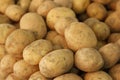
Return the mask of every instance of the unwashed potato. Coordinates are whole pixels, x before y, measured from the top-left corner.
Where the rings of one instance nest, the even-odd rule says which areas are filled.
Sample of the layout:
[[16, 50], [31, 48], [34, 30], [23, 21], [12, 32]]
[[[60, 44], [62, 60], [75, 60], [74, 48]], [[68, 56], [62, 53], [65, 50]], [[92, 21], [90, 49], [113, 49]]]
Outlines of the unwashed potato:
[[7, 53], [5, 49], [5, 46], [4, 45], [0, 45], [0, 62], [1, 60]]
[[52, 80], [83, 80], [81, 77], [76, 74], [72, 73], [66, 73], [68, 74], [64, 74], [57, 77]]
[[10, 5], [14, 4], [16, 2], [13, 0], [0, 0], [0, 11], [1, 13], [5, 13], [6, 8]]
[[120, 39], [120, 33], [111, 33], [108, 39], [108, 42], [113, 42], [113, 43]]
[[28, 80], [28, 79], [31, 75], [32, 74], [37, 71], [38, 71], [38, 65], [36, 66], [31, 65], [27, 63], [23, 60], [20, 60], [16, 62], [13, 67], [13, 71], [16, 76], [16, 77], [21, 78], [23, 79], [21, 80], [26, 79]]
[[103, 58], [105, 63], [104, 64], [104, 68], [109, 68], [113, 66], [119, 61], [120, 57], [120, 49], [118, 45], [117, 44], [109, 43], [105, 45], [99, 49], [99, 51], [101, 54]]
[[92, 0], [92, 1], [100, 3], [105, 5], [110, 3], [111, 1], [115, 1], [113, 0]]
[[72, 22], [69, 27], [68, 26], [65, 30], [65, 39], [67, 43], [68, 47], [74, 51], [76, 51], [81, 48], [90, 47], [95, 47], [97, 44], [97, 39], [94, 33], [90, 27], [84, 23], [80, 22]]
[[111, 76], [107, 73], [103, 71], [96, 71], [98, 72], [87, 73], [85, 74], [84, 79], [85, 80], [113, 80]]
[[23, 29], [29, 30], [34, 32], [37, 39], [40, 39], [44, 37], [47, 32], [45, 21], [43, 20], [42, 16], [38, 15], [40, 14], [30, 12], [28, 13], [27, 13], [24, 15], [23, 16], [20, 21], [20, 28]]
[[11, 21], [10, 20], [6, 15], [0, 14], [0, 24], [6, 23], [10, 23]]
[[78, 18], [70, 17], [64, 17], [66, 18], [61, 18], [55, 23], [54, 27], [55, 29], [59, 34], [64, 36], [64, 32], [67, 26], [68, 28], [70, 24], [70, 23], [79, 21], [76, 19]]
[[104, 63], [104, 61], [101, 55], [100, 54], [96, 49], [92, 48], [83, 48], [79, 50], [75, 53], [75, 64], [77, 68], [83, 71], [88, 72], [92, 72], [97, 71], [103, 67]]
[[25, 10], [19, 6], [17, 5], [12, 5], [8, 6], [8, 7], [5, 12], [5, 13], [11, 20], [15, 21], [19, 21], [22, 16], [25, 12]]
[[96, 47], [94, 47], [98, 50], [103, 46], [107, 44], [107, 42], [105, 41], [98, 41]]
[[23, 55], [20, 53], [22, 53], [24, 48], [29, 44], [35, 40], [35, 36], [34, 36], [33, 32], [26, 30], [21, 29], [17, 29], [14, 31], [7, 37], [5, 46], [6, 50], [9, 54], [16, 55]]
[[42, 75], [48, 78], [52, 78], [60, 75], [69, 71], [72, 67], [74, 62], [74, 58], [73, 53], [71, 50], [67, 49], [58, 49], [60, 50], [55, 50], [49, 53], [41, 59], [40, 63], [39, 64], [39, 68]]
[[87, 13], [89, 17], [98, 18], [96, 19], [103, 20], [107, 15], [107, 11], [105, 7], [101, 4], [96, 2], [94, 2], [90, 4], [87, 8]]
[[112, 80], [120, 80], [120, 75], [119, 77], [120, 73], [120, 64], [117, 64], [113, 66], [109, 71], [110, 76], [114, 79]]
[[61, 18], [68, 17], [75, 17], [75, 14], [72, 9], [65, 7], [58, 7], [51, 9], [48, 14], [46, 18], [46, 20], [47, 24], [50, 29], [54, 29], [54, 26], [57, 21]]
[[84, 12], [90, 3], [90, 0], [73, 0], [73, 9], [77, 14], [82, 13]]
[[5, 42], [8, 36], [16, 29], [14, 25], [6, 23], [2, 23], [4, 24], [0, 24], [0, 44], [5, 44]]
[[58, 6], [56, 3], [51, 0], [47, 0], [42, 3], [41, 4], [38, 8], [37, 11], [37, 13], [44, 17], [46, 17], [49, 11], [54, 8]]
[[43, 57], [51, 51], [53, 50], [53, 46], [51, 42], [47, 40], [41, 39], [39, 40], [37, 40], [33, 42], [26, 47], [25, 48], [23, 51], [23, 59], [28, 63], [32, 65], [36, 65], [39, 64], [39, 63], [42, 58]]

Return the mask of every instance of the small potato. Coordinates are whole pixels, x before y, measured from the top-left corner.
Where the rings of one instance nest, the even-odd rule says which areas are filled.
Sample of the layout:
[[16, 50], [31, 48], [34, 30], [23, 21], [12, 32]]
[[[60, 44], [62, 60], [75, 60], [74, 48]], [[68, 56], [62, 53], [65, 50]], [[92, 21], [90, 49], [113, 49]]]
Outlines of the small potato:
[[120, 80], [120, 75], [119, 77], [120, 73], [120, 64], [117, 64], [113, 66], [109, 71], [110, 76], [114, 79], [112, 80]]
[[20, 53], [22, 53], [24, 48], [29, 44], [35, 40], [35, 36], [34, 36], [33, 32], [26, 30], [21, 29], [17, 29], [14, 31], [7, 37], [5, 46], [6, 50], [9, 54], [16, 55], [23, 55]]
[[70, 23], [79, 21], [76, 19], [78, 18], [68, 17], [64, 17], [66, 18], [61, 18], [56, 22], [54, 26], [56, 31], [61, 35], [65, 36], [64, 35], [64, 32], [67, 26], [68, 28], [70, 24]]
[[108, 43], [105, 41], [98, 41], [96, 47], [94, 47], [98, 50], [102, 47]]
[[5, 42], [8, 36], [16, 29], [15, 26], [12, 25], [7, 23], [2, 23], [4, 24], [0, 24], [0, 44], [5, 44]]
[[54, 80], [83, 80], [81, 77], [76, 74], [72, 73], [66, 73], [68, 74], [64, 74], [53, 79]]
[[41, 4], [38, 8], [37, 11], [38, 14], [46, 18], [47, 15], [50, 10], [58, 6], [56, 3], [50, 0], [47, 0], [42, 3]]
[[75, 64], [77, 68], [83, 71], [88, 72], [92, 72], [97, 71], [103, 67], [104, 63], [102, 56], [100, 54], [96, 49], [92, 48], [83, 48], [79, 50], [75, 53]]
[[86, 9], [90, 3], [90, 0], [73, 0], [72, 4], [73, 2], [73, 10], [76, 12], [74, 13], [80, 14], [78, 13], [83, 13]]
[[105, 7], [101, 4], [96, 2], [94, 2], [90, 4], [87, 8], [87, 13], [89, 17], [98, 18], [96, 19], [103, 20], [107, 15], [107, 11]]
[[105, 45], [99, 49], [99, 51], [101, 54], [103, 58], [105, 63], [104, 64], [104, 68], [109, 68], [113, 66], [119, 61], [120, 57], [120, 49], [118, 45], [111, 43], [109, 43]]
[[19, 21], [22, 16], [25, 12], [24, 9], [17, 5], [12, 5], [8, 6], [8, 7], [5, 12], [6, 15], [12, 20], [17, 22], [18, 21]]
[[120, 39], [120, 33], [113, 33], [109, 36], [108, 41], [109, 42], [113, 42], [113, 43]]
[[25, 79], [29, 80], [28, 79], [32, 73], [36, 72], [37, 70], [38, 72], [38, 66], [34, 66], [27, 63], [23, 60], [20, 60], [16, 62], [13, 67], [13, 71], [16, 76], [16, 77]]
[[65, 39], [67, 43], [68, 47], [74, 51], [76, 51], [81, 48], [91, 47], [95, 47], [97, 44], [97, 39], [94, 33], [90, 27], [84, 23], [80, 22], [72, 22], [69, 27], [68, 26], [65, 30]]
[[0, 14], [0, 24], [6, 23], [10, 23], [11, 21], [10, 20], [6, 15]]
[[47, 40], [41, 39], [39, 40], [37, 40], [33, 42], [26, 47], [25, 48], [23, 51], [23, 59], [28, 63], [32, 65], [36, 65], [39, 64], [40, 61], [42, 57], [43, 57], [51, 51], [53, 50], [53, 47], [51, 42]]
[[51, 9], [48, 14], [46, 18], [46, 20], [47, 24], [50, 29], [54, 30], [54, 26], [57, 21], [61, 18], [68, 17], [75, 17], [75, 14], [72, 9], [64, 7], [58, 7]]
[[1, 60], [7, 53], [5, 49], [5, 46], [4, 45], [0, 45], [0, 62]]
[[23, 16], [20, 21], [20, 28], [23, 29], [29, 30], [34, 32], [37, 39], [40, 39], [44, 37], [47, 32], [47, 30], [45, 22], [42, 17], [41, 15], [40, 17], [40, 15], [36, 13], [29, 12], [24, 15]]
[[113, 80], [111, 76], [107, 73], [103, 71], [96, 71], [98, 72], [87, 73], [85, 74], [84, 79], [85, 80]]
[[68, 49], [58, 49], [60, 50], [55, 50], [49, 53], [41, 59], [40, 63], [39, 64], [39, 68], [42, 75], [48, 78], [52, 78], [60, 75], [67, 72], [72, 68], [74, 60], [73, 52]]
[[111, 1], [115, 1], [113, 0], [92, 0], [92, 1], [100, 3], [105, 5], [110, 3]]

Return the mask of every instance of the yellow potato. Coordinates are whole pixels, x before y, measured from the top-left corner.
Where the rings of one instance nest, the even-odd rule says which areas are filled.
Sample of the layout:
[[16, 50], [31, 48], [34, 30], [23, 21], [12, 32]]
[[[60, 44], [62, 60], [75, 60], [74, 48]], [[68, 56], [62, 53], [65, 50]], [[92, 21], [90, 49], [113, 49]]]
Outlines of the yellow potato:
[[4, 45], [0, 45], [0, 62], [1, 60], [7, 53], [5, 49], [5, 46]]
[[10, 20], [6, 15], [0, 14], [0, 24], [6, 23], [10, 23], [11, 21]]
[[120, 38], [120, 33], [111, 33], [108, 39], [108, 42], [113, 42], [113, 43], [119, 40]]

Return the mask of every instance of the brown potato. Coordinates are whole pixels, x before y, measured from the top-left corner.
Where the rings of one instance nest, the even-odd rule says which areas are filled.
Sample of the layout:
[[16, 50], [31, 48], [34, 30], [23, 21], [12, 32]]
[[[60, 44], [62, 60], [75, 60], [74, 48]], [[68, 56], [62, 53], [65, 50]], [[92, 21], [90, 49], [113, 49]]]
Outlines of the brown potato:
[[120, 39], [120, 33], [111, 33], [108, 39], [108, 42], [113, 42], [113, 43]]
[[0, 24], [6, 23], [10, 23], [11, 21], [10, 20], [6, 15], [0, 14]]
[[67, 72], [72, 68], [74, 60], [73, 52], [71, 50], [67, 49], [58, 49], [60, 50], [55, 50], [49, 53], [41, 59], [40, 63], [39, 64], [39, 68], [42, 75], [48, 78], [52, 78], [60, 75], [66, 72]]
[[29, 30], [34, 32], [37, 39], [40, 39], [44, 37], [47, 32], [45, 21], [43, 20], [42, 16], [38, 15], [40, 14], [30, 12], [28, 13], [27, 13], [24, 15], [23, 16], [20, 21], [20, 28], [23, 29]]
[[4, 45], [0, 45], [0, 62], [1, 60], [7, 53], [5, 49], [5, 46]]
[[110, 3], [111, 1], [115, 1], [113, 0], [92, 0], [92, 1], [100, 3], [105, 5]]
[[76, 51], [81, 48], [90, 47], [95, 47], [97, 45], [97, 41], [96, 37], [94, 33], [89, 26], [84, 23], [80, 22], [72, 22], [69, 27], [68, 26], [65, 30], [65, 39], [67, 43], [68, 47], [74, 51]]
[[99, 51], [101, 54], [104, 60], [105, 64], [104, 63], [104, 68], [109, 68], [113, 66], [119, 61], [120, 57], [120, 50], [118, 45], [111, 43], [109, 43], [105, 45], [99, 49]]

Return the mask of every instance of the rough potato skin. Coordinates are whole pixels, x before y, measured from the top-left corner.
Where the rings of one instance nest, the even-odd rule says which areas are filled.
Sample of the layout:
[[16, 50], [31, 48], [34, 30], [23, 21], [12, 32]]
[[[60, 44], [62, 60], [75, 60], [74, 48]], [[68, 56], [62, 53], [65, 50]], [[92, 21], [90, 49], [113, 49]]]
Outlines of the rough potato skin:
[[39, 64], [39, 68], [42, 75], [48, 78], [52, 78], [60, 75], [68, 71], [72, 68], [74, 60], [73, 56], [73, 52], [68, 49], [58, 49], [60, 50], [55, 50], [49, 53], [41, 59], [40, 63]]

